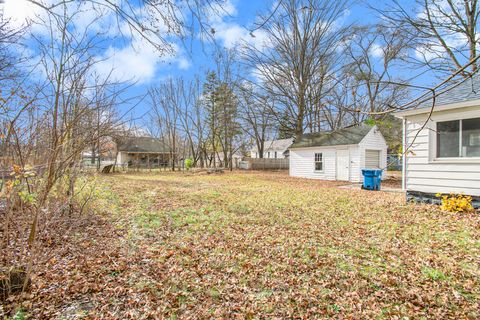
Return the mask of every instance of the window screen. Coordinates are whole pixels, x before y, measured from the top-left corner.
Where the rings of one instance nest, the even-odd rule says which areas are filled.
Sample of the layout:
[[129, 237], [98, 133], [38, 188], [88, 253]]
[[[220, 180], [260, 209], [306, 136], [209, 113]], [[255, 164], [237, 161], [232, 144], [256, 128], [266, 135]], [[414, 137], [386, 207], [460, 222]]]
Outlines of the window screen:
[[460, 129], [460, 123], [459, 119], [454, 121], [438, 122], [437, 125], [437, 158], [446, 157], [459, 157]]
[[321, 153], [315, 153], [315, 171], [323, 171], [323, 154]]

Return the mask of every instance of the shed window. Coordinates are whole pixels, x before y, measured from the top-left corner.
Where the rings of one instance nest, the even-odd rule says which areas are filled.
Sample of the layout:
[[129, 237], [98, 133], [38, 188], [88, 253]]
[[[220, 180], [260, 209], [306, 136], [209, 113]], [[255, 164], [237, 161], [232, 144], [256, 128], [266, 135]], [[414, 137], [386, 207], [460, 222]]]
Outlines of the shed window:
[[480, 157], [480, 118], [475, 118], [471, 119], [467, 119], [439, 122], [437, 124], [437, 149], [436, 153], [438, 158], [465, 157]]
[[321, 153], [315, 153], [315, 171], [323, 171], [323, 154]]

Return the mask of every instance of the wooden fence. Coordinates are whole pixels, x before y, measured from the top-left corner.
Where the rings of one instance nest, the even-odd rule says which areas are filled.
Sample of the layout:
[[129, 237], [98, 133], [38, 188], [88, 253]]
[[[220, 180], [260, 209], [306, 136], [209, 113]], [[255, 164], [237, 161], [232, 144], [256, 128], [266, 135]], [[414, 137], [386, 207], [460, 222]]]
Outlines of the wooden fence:
[[280, 159], [258, 158], [247, 158], [239, 163], [239, 168], [249, 170], [289, 170], [289, 158], [284, 159]]

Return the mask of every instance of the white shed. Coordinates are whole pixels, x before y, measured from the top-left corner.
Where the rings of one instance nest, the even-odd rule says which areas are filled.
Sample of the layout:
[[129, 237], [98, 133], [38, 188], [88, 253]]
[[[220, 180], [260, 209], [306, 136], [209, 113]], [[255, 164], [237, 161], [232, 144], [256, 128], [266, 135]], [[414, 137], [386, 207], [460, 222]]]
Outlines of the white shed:
[[447, 194], [451, 193], [470, 195], [474, 197], [474, 203], [477, 208], [480, 204], [480, 80], [475, 76], [472, 80], [468, 80], [443, 94], [437, 95], [435, 106], [432, 111], [432, 100], [426, 102], [417, 109], [398, 112], [395, 115], [403, 120], [404, 132], [403, 144], [405, 152], [403, 164], [403, 188], [407, 191], [407, 200], [418, 200], [424, 202], [438, 203], [437, 193]]
[[290, 176], [315, 179], [351, 181], [352, 182], [359, 182], [363, 181], [361, 169], [368, 168], [377, 168], [382, 169], [386, 167], [387, 163], [387, 144], [383, 136], [376, 126], [371, 126], [361, 125], [359, 126], [354, 126], [327, 133], [320, 133], [306, 134], [296, 139], [290, 148]]

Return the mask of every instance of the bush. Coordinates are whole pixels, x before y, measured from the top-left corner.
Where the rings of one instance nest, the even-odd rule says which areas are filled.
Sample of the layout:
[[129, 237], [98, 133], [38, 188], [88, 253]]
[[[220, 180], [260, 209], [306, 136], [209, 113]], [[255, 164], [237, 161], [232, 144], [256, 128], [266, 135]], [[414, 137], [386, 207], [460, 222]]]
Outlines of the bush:
[[441, 206], [442, 210], [456, 213], [463, 212], [472, 212], [474, 209], [472, 205], [472, 197], [470, 196], [452, 194], [448, 195], [437, 194], [437, 197], [441, 198], [442, 205]]
[[184, 164], [185, 162], [185, 167], [188, 171], [189, 170], [193, 167], [194, 162], [193, 159], [189, 158], [187, 158], [186, 160], [185, 158]]

